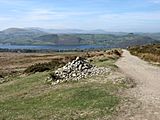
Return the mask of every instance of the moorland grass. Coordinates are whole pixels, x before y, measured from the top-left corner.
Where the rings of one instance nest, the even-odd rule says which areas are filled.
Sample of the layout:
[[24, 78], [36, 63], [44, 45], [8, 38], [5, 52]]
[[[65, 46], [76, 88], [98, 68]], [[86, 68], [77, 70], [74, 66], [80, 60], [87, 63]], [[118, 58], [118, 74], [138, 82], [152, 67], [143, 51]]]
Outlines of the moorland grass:
[[[60, 84], [55, 86], [51, 86], [50, 84], [45, 83], [45, 79], [49, 74], [49, 72], [40, 72], [42, 73], [37, 73], [24, 76], [14, 77], [11, 81], [1, 84], [0, 85], [0, 119], [3, 120], [50, 120], [48, 119], [55, 120], [70, 120], [74, 119], [85, 120], [91, 120], [96, 119], [107, 118], [112, 115], [115, 111], [117, 104], [118, 106], [122, 99], [117, 93], [118, 89], [122, 89], [123, 85], [115, 84], [106, 80], [101, 76], [96, 76], [96, 79], [94, 77], [87, 79], [83, 79], [77, 82], [69, 82]], [[103, 58], [97, 60], [93, 60], [93, 63], [98, 66], [108, 67], [115, 68], [114, 61], [115, 63], [116, 59], [105, 58], [101, 57]], [[104, 83], [98, 80], [105, 81]], [[95, 80], [90, 80], [94, 78]]]
[[160, 44], [152, 44], [148, 45], [140, 46], [131, 47], [128, 49], [131, 53], [132, 54], [137, 56], [147, 61], [152, 62], [159, 62], [160, 64]]

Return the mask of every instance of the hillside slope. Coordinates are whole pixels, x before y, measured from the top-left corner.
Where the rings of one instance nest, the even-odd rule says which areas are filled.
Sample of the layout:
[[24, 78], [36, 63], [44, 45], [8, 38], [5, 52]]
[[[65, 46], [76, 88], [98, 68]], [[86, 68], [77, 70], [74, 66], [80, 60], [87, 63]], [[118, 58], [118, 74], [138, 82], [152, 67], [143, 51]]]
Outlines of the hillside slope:
[[123, 48], [134, 45], [142, 45], [152, 43], [156, 43], [160, 42], [148, 36], [133, 34], [120, 35], [110, 34], [101, 34], [97, 33], [87, 34], [52, 34], [38, 30], [39, 29], [26, 29], [14, 28], [10, 28], [0, 32], [0, 44], [9, 44], [20, 45], [18, 44], [25, 45], [78, 45], [82, 44], [99, 45], [105, 45], [110, 48], [117, 47], [121, 47]]
[[11, 28], [4, 30], [0, 32], [0, 43], [3, 44], [31, 44], [33, 43], [33, 39], [36, 37], [47, 34], [47, 33], [37, 30], [22, 29], [18, 28]]

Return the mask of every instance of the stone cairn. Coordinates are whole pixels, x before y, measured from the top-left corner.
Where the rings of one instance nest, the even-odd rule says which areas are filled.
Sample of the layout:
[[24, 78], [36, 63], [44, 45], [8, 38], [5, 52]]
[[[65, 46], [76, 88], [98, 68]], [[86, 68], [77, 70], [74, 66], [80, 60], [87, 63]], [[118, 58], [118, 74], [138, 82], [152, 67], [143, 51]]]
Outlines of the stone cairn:
[[52, 77], [48, 77], [47, 80], [48, 82], [52, 82], [52, 84], [56, 85], [56, 84], [66, 81], [77, 81], [83, 78], [88, 78], [86, 77], [91, 76], [103, 74], [109, 72], [110, 70], [109, 68], [101, 67], [97, 67], [90, 64], [86, 59], [79, 57], [76, 58], [76, 59], [71, 62], [67, 63], [66, 65], [61, 68], [57, 69], [59, 70], [54, 71], [53, 75], [50, 76]]

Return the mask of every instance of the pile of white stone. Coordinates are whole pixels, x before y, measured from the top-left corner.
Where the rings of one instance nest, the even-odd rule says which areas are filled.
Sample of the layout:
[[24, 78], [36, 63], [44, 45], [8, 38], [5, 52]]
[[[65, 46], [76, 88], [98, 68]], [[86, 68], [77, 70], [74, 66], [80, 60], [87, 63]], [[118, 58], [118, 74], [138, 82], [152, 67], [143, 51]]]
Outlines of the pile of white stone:
[[71, 62], [70, 62], [64, 66], [65, 67], [60, 68], [54, 72], [54, 78], [49, 77], [47, 80], [53, 81], [53, 84], [57, 84], [65, 81], [76, 80], [76, 81], [81, 79], [84, 78], [88, 78], [86, 77], [91, 76], [103, 74], [111, 71], [110, 70], [109, 68], [101, 67], [97, 67], [90, 64], [89, 61], [86, 60], [80, 57], [77, 57], [76, 59]]

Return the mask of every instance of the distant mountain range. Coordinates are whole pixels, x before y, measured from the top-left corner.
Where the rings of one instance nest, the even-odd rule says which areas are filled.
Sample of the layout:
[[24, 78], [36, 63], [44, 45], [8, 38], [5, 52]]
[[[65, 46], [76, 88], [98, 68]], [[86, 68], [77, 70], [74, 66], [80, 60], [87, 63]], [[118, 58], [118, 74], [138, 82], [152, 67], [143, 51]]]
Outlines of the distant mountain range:
[[51, 29], [33, 28], [9, 28], [0, 32], [0, 44], [4, 44], [23, 45], [70, 45], [89, 44], [94, 44], [105, 45], [109, 47], [125, 47], [135, 45], [142, 45], [152, 43], [156, 43], [160, 42], [160, 33], [140, 33], [132, 34], [134, 33], [114, 32], [107, 32], [104, 30], [90, 30], [70, 29]]
[[29, 28], [25, 28], [27, 29], [34, 30], [38, 30], [49, 33], [56, 34], [113, 34], [120, 35], [124, 35], [127, 33], [123, 32], [108, 32], [102, 29], [89, 30], [75, 29], [50, 29], [38, 28], [33, 27]]

